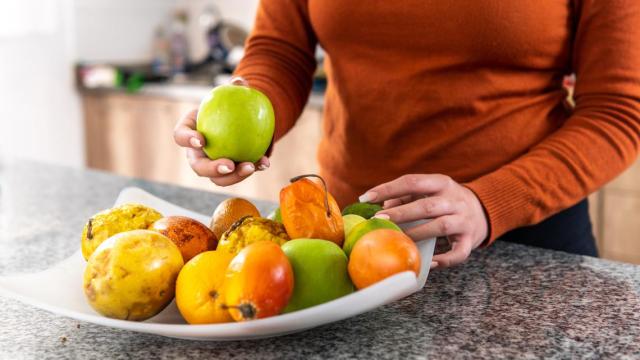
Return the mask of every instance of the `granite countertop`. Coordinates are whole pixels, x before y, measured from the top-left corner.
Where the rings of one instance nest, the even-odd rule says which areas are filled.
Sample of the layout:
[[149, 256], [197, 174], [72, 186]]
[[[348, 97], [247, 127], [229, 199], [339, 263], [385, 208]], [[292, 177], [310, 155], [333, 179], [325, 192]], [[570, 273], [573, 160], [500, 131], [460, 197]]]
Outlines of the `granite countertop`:
[[[631, 265], [499, 242], [489, 248], [476, 251], [467, 263], [455, 269], [437, 271], [431, 274], [424, 291], [360, 316], [300, 333], [276, 338], [241, 342], [194, 342], [112, 329], [56, 316], [9, 299], [0, 298], [0, 358], [115, 358], [119, 359], [200, 358], [465, 358], [640, 358], [640, 267]], [[224, 196], [211, 193], [110, 175], [105, 173], [28, 163], [0, 165], [0, 275], [43, 270], [72, 254], [78, 247], [81, 228], [86, 219], [96, 212], [111, 205], [121, 189], [126, 186], [137, 186], [168, 200], [199, 212], [210, 213]], [[259, 203], [262, 212], [274, 205]]]

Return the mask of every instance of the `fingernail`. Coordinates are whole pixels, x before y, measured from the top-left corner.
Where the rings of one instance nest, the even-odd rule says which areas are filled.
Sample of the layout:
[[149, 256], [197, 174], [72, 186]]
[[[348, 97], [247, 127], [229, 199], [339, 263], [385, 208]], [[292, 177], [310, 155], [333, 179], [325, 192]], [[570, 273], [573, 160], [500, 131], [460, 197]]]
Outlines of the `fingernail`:
[[266, 164], [261, 164], [258, 166], [258, 170], [262, 171], [268, 169], [269, 166]]
[[230, 168], [226, 165], [219, 165], [218, 168], [218, 172], [221, 174], [228, 174], [232, 172], [232, 169]]
[[255, 166], [252, 164], [245, 164], [247, 165], [243, 165], [242, 169], [245, 171], [242, 171], [246, 174], [251, 173], [255, 171]]
[[370, 202], [375, 201], [378, 195], [377, 193], [373, 192], [367, 192], [359, 197], [359, 202], [363, 203], [366, 202]]
[[434, 261], [432, 261], [430, 267], [430, 269], [433, 269], [437, 267], [438, 265], [438, 263]]
[[386, 214], [376, 214], [372, 217], [376, 218], [388, 220], [390, 219], [390, 216]]
[[201, 148], [202, 147], [202, 143], [201, 142], [198, 138], [193, 137], [190, 139], [190, 143], [193, 147], [197, 148]]

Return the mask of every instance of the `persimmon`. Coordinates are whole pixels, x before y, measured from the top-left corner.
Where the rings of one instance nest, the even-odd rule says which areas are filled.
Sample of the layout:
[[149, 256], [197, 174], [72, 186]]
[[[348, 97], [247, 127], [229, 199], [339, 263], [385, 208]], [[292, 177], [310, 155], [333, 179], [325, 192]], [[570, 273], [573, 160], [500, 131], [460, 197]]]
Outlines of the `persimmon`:
[[[302, 175], [291, 179], [291, 184], [283, 188], [280, 193], [280, 206], [282, 221], [291, 239], [300, 238], [312, 238], [328, 240], [342, 246], [344, 239], [344, 225], [339, 206], [333, 197], [328, 191], [324, 180], [316, 175]], [[322, 185], [308, 179], [305, 177], [318, 177], [321, 181]]]
[[270, 241], [260, 241], [249, 245], [240, 251], [233, 259], [226, 270], [224, 290], [225, 298], [225, 304], [232, 318], [237, 321], [245, 321], [277, 315], [285, 308], [293, 292], [294, 278], [292, 267], [287, 257], [279, 245]]
[[361, 237], [352, 249], [349, 260], [348, 266], [348, 270], [350, 277], [357, 289], [362, 289], [395, 274], [406, 271], [413, 271], [418, 277], [421, 262], [419, 250], [413, 240], [403, 233], [399, 231], [388, 229], [378, 229], [370, 232]]
[[216, 208], [211, 218], [210, 228], [219, 240], [222, 238], [223, 233], [227, 231], [235, 222], [242, 218], [247, 216], [260, 217], [260, 213], [254, 204], [243, 198], [228, 198], [220, 203]]

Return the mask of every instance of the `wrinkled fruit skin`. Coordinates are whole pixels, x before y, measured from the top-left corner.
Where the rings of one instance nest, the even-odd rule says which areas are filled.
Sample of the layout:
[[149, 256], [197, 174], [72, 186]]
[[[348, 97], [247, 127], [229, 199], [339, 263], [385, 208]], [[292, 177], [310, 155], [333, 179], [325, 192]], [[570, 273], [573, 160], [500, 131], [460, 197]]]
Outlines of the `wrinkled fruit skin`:
[[421, 261], [419, 250], [411, 238], [401, 232], [389, 229], [378, 229], [366, 234], [355, 244], [349, 258], [348, 269], [350, 277], [357, 289], [362, 289], [395, 274], [406, 271], [413, 271], [418, 277], [420, 269]]
[[185, 264], [177, 278], [176, 289], [176, 304], [183, 318], [190, 324], [205, 324], [229, 322], [233, 321], [224, 304], [223, 286], [227, 267], [234, 256], [228, 253], [217, 251], [207, 251], [198, 255]]
[[226, 303], [229, 313], [235, 321], [244, 321], [274, 316], [280, 314], [289, 301], [293, 292], [294, 282], [293, 270], [286, 256], [278, 244], [269, 241], [259, 241], [248, 246], [235, 256], [227, 268], [224, 289]]
[[212, 159], [228, 158], [236, 162], [257, 162], [266, 152], [271, 143], [275, 127], [275, 118], [273, 108], [267, 96], [255, 89], [238, 85], [223, 85], [215, 88], [205, 97], [201, 103], [198, 112], [196, 129], [205, 136], [206, 143], [203, 149], [206, 155]]
[[330, 214], [328, 217], [325, 205], [325, 192], [322, 186], [306, 178], [294, 182], [282, 189], [280, 193], [280, 207], [282, 220], [287, 232], [292, 239], [301, 238], [312, 238], [329, 240], [341, 247], [344, 240], [344, 225], [338, 204], [332, 196], [328, 193]]
[[221, 239], [223, 234], [237, 221], [242, 218], [247, 216], [260, 217], [260, 212], [252, 203], [245, 199], [239, 198], [228, 198], [221, 202], [216, 208], [213, 214], [210, 226], [211, 229], [218, 239]]
[[263, 218], [253, 217], [246, 217], [233, 224], [223, 235], [218, 245], [217, 250], [221, 251], [225, 251], [232, 254], [237, 254], [244, 248], [249, 245], [259, 241], [270, 241], [278, 245], [283, 244], [290, 239], [283, 225], [274, 221]]
[[361, 216], [366, 219], [370, 219], [379, 211], [383, 210], [382, 206], [377, 204], [367, 203], [356, 203], [349, 205], [343, 209], [342, 214], [343, 215], [353, 214]]
[[317, 239], [296, 239], [283, 244], [282, 248], [290, 262], [294, 273], [294, 293], [283, 312], [292, 312], [327, 302], [352, 293], [354, 288], [347, 271], [347, 257], [339, 246], [330, 241]]
[[372, 218], [354, 226], [347, 236], [344, 243], [343, 248], [348, 257], [350, 255], [353, 248], [360, 238], [369, 232], [379, 229], [389, 229], [397, 231], [402, 232], [402, 231], [396, 224], [389, 220], [378, 218]]
[[209, 228], [203, 224], [193, 219], [182, 216], [170, 216], [159, 219], [150, 226], [149, 230], [158, 232], [166, 236], [170, 239], [177, 245], [181, 252], [185, 263], [201, 252], [215, 249], [217, 245], [217, 238]]
[[94, 215], [86, 224], [82, 232], [81, 246], [84, 259], [88, 260], [91, 255], [100, 244], [110, 237], [116, 234], [127, 231], [141, 229], [146, 229], [153, 223], [163, 216], [155, 210], [140, 204], [129, 203], [102, 211]]
[[89, 303], [98, 313], [111, 318], [140, 321], [150, 318], [164, 309], [174, 298], [176, 279], [183, 265], [182, 255], [176, 245], [164, 235], [148, 230], [134, 230], [114, 235], [102, 243], [89, 259], [84, 273], [83, 284], [84, 293]]

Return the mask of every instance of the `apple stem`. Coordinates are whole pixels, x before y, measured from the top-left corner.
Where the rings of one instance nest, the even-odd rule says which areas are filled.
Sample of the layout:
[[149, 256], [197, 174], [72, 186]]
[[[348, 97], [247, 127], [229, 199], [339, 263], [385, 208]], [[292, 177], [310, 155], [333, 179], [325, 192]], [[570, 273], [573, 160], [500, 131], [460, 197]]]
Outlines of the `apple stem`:
[[229, 81], [230, 84], [235, 85], [249, 86], [249, 84], [247, 80], [240, 76], [233, 76]]
[[330, 209], [328, 195], [329, 197], [328, 189], [325, 180], [320, 176], [316, 174], [303, 174], [305, 175], [301, 175], [291, 178], [290, 181], [291, 183], [295, 182], [303, 178], [310, 177], [314, 177], [320, 179], [321, 182], [323, 186], [325, 193], [325, 197], [324, 199], [327, 217], [331, 217], [331, 213]]

